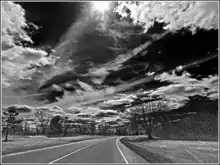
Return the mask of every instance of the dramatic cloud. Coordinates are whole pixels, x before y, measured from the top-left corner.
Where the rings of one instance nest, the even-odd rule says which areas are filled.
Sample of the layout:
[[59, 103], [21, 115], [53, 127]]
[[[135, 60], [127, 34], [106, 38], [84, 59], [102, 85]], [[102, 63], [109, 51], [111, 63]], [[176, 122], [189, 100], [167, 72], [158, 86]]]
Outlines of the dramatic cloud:
[[172, 75], [167, 73], [164, 73], [156, 77], [155, 79], [162, 81], [166, 81], [174, 83], [167, 86], [166, 86], [155, 89], [157, 90], [152, 91], [150, 95], [161, 95], [165, 97], [169, 102], [168, 101], [169, 106], [174, 107], [179, 107], [184, 105], [184, 102], [188, 100], [188, 97], [193, 96], [199, 95], [202, 96], [206, 96], [214, 100], [214, 99], [218, 99], [218, 76], [216, 75], [210, 76], [207, 78], [203, 78], [202, 80], [198, 80], [194, 78], [191, 78], [189, 73], [185, 72], [184, 72], [182, 76], [177, 76], [173, 73]]
[[[173, 31], [178, 30], [182, 28], [190, 28], [192, 32], [195, 32], [196, 28], [200, 28], [209, 30], [218, 28], [218, 2], [213, 2], [191, 1], [174, 1], [170, 2], [160, 1], [120, 1], [118, 6], [116, 10], [119, 14], [125, 17], [129, 16], [133, 19], [134, 23], [140, 23], [145, 27], [146, 31], [153, 26], [155, 21], [164, 23], [167, 25], [163, 28]], [[128, 14], [127, 10], [131, 11]]]
[[133, 102], [136, 97], [135, 95], [130, 95], [120, 94], [122, 95], [117, 95], [116, 98], [117, 99], [105, 101], [103, 104], [110, 105], [116, 105], [129, 104]]
[[97, 120], [96, 121], [101, 124], [103, 123], [111, 125], [124, 125], [128, 123], [128, 120], [126, 119], [120, 118], [119, 116], [114, 118], [110, 117], [105, 117], [101, 119]]
[[93, 113], [93, 117], [99, 118], [106, 117], [116, 117], [118, 114], [118, 112], [113, 110], [101, 110], [99, 111], [94, 114]]
[[[201, 80], [198, 80], [194, 78], [191, 78], [191, 75], [187, 72], [185, 72], [181, 75], [183, 76], [176, 76], [173, 72], [172, 74], [164, 73], [154, 78], [157, 80], [162, 81], [167, 81], [172, 83], [174, 83], [169, 86], [174, 86], [175, 88], [170, 89], [174, 91], [172, 92], [180, 91], [184, 89], [186, 94], [193, 93], [198, 93], [203, 91], [204, 89], [206, 93], [207, 92], [218, 92], [218, 76], [216, 75], [211, 75], [208, 77]], [[172, 88], [170, 87], [168, 86], [164, 88]], [[160, 89], [162, 89], [161, 87]], [[177, 89], [178, 88], [180, 89]]]
[[18, 46], [14, 46], [13, 48], [3, 51], [2, 52], [2, 72], [4, 79], [4, 80], [8, 80], [9, 82], [6, 81], [6, 83], [10, 83], [10, 81], [14, 80], [29, 78], [35, 71], [36, 70], [24, 70], [32, 63], [36, 63], [36, 60], [38, 60], [42, 58], [46, 53], [40, 50], [31, 49]]
[[23, 27], [27, 26], [25, 16], [24, 18], [25, 14], [24, 8], [23, 10], [20, 5], [15, 4], [12, 2], [8, 1], [4, 1], [3, 3], [2, 1], [1, 15], [2, 13], [2, 26], [1, 30], [2, 40], [2, 49], [4, 50], [9, 48], [15, 46], [14, 41], [15, 41], [15, 37], [18, 37], [23, 40], [31, 42], [31, 40], [29, 36], [27, 35], [23, 29]]
[[42, 114], [46, 116], [54, 116], [59, 115], [63, 116], [67, 114], [63, 109], [58, 106], [45, 106], [43, 107], [38, 107], [37, 106], [36, 111], [41, 111]]
[[106, 68], [107, 67], [101, 67], [99, 68], [90, 68], [90, 70], [89, 71], [92, 76], [100, 77], [104, 77], [103, 78], [107, 75], [109, 74], [109, 73]]
[[36, 72], [36, 69], [32, 69], [30, 70], [26, 68], [32, 64], [37, 64], [42, 66], [47, 65], [51, 65], [57, 59], [46, 58], [45, 56], [47, 53], [41, 50], [21, 46], [23, 41], [27, 42], [32, 43], [31, 38], [27, 34], [24, 29], [24, 27], [28, 27], [25, 17], [25, 12], [23, 8], [19, 5], [9, 1], [4, 1], [1, 8], [2, 18], [2, 27], [1, 31], [2, 45], [2, 83], [3, 87], [8, 87], [17, 82], [17, 80], [30, 79], [32, 74]]
[[17, 111], [19, 113], [29, 113], [34, 111], [34, 108], [27, 105], [26, 105], [14, 104], [16, 105], [11, 105], [3, 109], [6, 110], [13, 109]]
[[73, 107], [68, 108], [68, 110], [66, 110], [67, 113], [76, 114], [80, 113], [82, 110], [82, 108], [76, 107], [73, 106]]
[[[96, 124], [101, 123], [103, 123], [111, 125], [123, 125], [127, 124], [128, 120], [127, 117], [120, 112], [120, 113], [114, 110], [105, 110], [95, 107], [70, 107], [69, 109], [65, 110], [61, 108], [58, 106], [44, 106], [42, 107], [38, 107], [34, 110], [37, 111], [39, 111], [43, 117], [48, 118], [48, 117], [51, 118], [54, 116], [67, 116], [69, 121], [71, 121], [74, 123], [75, 123], [86, 126], [88, 124], [92, 122], [95, 122]], [[36, 119], [37, 118], [33, 118], [33, 123]]]
[[[141, 102], [150, 100], [159, 99], [158, 103], [162, 102], [167, 105], [165, 108], [166, 110], [177, 109], [185, 105], [189, 98], [190, 97], [199, 95], [207, 97], [213, 100], [218, 99], [218, 75], [210, 75], [209, 77], [198, 80], [194, 78], [187, 72], [183, 72], [182, 76], [178, 76], [174, 73], [170, 74], [166, 72], [155, 77], [155, 81], [168, 82], [169, 85], [160, 87], [153, 90], [145, 91], [141, 91], [131, 95], [129, 94], [119, 94], [112, 98], [108, 100], [98, 104], [99, 107], [105, 109], [118, 109], [120, 108], [125, 109], [131, 107], [133, 103], [138, 105], [137, 101], [142, 101]], [[129, 114], [126, 115], [126, 112], [121, 114], [121, 117], [129, 117]], [[154, 102], [150, 101], [151, 105], [147, 105], [145, 106], [157, 105], [155, 100]], [[134, 106], [134, 110], [136, 109]]]
[[82, 89], [86, 91], [93, 91], [93, 88], [89, 85], [81, 81], [77, 80], [77, 82]]
[[105, 110], [98, 108], [94, 107], [90, 107], [79, 109], [74, 109], [72, 106], [72, 113], [69, 109], [68, 113], [74, 114], [74, 116], [83, 118], [87, 118], [89, 117], [94, 119], [98, 118], [109, 117], [114, 117], [118, 115], [118, 112], [113, 110]]

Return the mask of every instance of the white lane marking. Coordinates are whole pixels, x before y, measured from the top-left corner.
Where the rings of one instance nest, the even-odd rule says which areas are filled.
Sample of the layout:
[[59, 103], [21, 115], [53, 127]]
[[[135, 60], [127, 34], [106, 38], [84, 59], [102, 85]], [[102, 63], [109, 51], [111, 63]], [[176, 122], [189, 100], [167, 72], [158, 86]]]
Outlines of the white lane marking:
[[185, 150], [191, 155], [198, 161], [200, 162], [198, 163], [202, 163], [204, 162], [200, 160], [196, 155], [191, 152], [186, 148]]
[[86, 142], [100, 140], [104, 140], [102, 138], [100, 139], [93, 139], [81, 141], [70, 143], [59, 145], [49, 147], [45, 147], [43, 148], [30, 150], [22, 152], [12, 153], [13, 154], [2, 155], [2, 158], [5, 157], [17, 155], [28, 153], [33, 152], [44, 150], [55, 148], [60, 147], [66, 146], [70, 145], [75, 144]]
[[118, 143], [119, 139], [122, 139], [120, 138], [119, 137], [116, 141], [116, 145], [119, 151], [123, 158], [126, 163], [126, 164], [130, 164], [129, 163], [122, 152], [119, 146], [118, 147]]
[[60, 160], [75, 153], [80, 151], [88, 147], [96, 144], [100, 142], [98, 142], [96, 143], [90, 144], [84, 147], [72, 152], [57, 159], [52, 161], [53, 162], [51, 162], [47, 164], [51, 164]]

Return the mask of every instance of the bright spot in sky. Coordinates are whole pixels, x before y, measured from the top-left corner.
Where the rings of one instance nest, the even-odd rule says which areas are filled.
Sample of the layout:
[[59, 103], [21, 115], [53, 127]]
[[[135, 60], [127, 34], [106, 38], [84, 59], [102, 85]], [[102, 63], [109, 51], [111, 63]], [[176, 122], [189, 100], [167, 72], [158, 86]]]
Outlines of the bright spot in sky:
[[100, 11], [103, 12], [109, 9], [109, 3], [111, 2], [107, 1], [92, 1], [93, 4], [97, 11], [98, 10]]

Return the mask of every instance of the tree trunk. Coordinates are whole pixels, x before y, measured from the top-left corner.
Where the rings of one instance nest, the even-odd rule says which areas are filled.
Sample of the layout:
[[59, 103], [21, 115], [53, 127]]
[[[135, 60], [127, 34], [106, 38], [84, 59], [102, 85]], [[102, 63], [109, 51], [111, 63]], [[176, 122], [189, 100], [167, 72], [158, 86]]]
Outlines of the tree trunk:
[[147, 130], [148, 139], [150, 140], [153, 139], [152, 133], [152, 129], [151, 128]]
[[65, 129], [63, 135], [65, 138], [67, 135], [67, 129]]
[[44, 125], [41, 125], [42, 129], [42, 134], [44, 135], [45, 134], [45, 130]]
[[8, 141], [8, 124], [7, 124], [5, 137], [5, 141]]
[[37, 135], [41, 134], [39, 132], [39, 128], [37, 126], [36, 129]]
[[61, 134], [60, 130], [58, 133], [59, 139], [60, 141]]
[[14, 139], [15, 137], [15, 128], [12, 128], [12, 135]]
[[150, 124], [150, 125], [145, 126], [144, 128], [145, 132], [148, 137], [149, 141], [150, 140], [154, 139], [152, 135], [153, 129], [153, 125]]

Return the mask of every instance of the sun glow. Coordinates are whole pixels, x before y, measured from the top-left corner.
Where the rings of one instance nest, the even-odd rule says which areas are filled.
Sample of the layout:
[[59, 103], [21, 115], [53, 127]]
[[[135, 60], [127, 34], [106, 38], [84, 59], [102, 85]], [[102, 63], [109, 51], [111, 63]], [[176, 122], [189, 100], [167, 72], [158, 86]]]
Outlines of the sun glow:
[[109, 9], [109, 3], [111, 2], [107, 1], [92, 1], [93, 5], [95, 9], [101, 12], [103, 12]]

